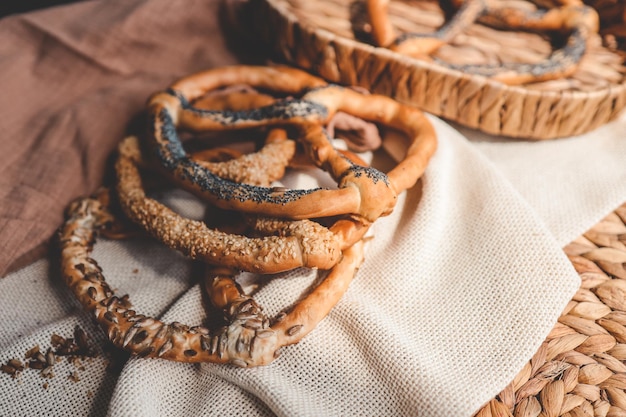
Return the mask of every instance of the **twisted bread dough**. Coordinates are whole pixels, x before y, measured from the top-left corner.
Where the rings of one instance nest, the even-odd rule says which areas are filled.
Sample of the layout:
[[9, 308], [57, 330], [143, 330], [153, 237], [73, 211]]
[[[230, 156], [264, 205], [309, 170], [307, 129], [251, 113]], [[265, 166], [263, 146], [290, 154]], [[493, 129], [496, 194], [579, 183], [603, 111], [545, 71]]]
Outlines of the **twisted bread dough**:
[[[370, 222], [392, 211], [398, 193], [414, 185], [423, 172], [436, 147], [436, 137], [433, 127], [421, 111], [380, 95], [364, 95], [352, 90], [331, 85], [319, 86], [308, 91], [301, 98], [278, 101], [270, 106], [249, 111], [224, 112], [193, 109], [186, 94], [201, 95], [206, 88], [244, 82], [253, 86], [270, 86], [255, 67], [236, 67], [232, 72], [220, 70], [209, 71], [186, 78], [175, 84], [169, 92], [154, 95], [149, 105], [152, 122], [149, 138], [158, 161], [168, 175], [182, 187], [221, 208], [270, 216], [298, 219], [324, 217], [349, 214]], [[302, 134], [301, 142], [316, 165], [328, 171], [338, 183], [339, 189], [280, 190], [237, 183], [218, 177], [188, 157], [176, 131], [177, 127], [196, 129], [238, 129], [265, 126], [285, 126], [292, 126]], [[373, 168], [354, 166], [341, 157], [327, 138], [321, 126], [339, 110], [366, 120], [394, 127], [408, 134], [410, 142], [405, 159], [386, 175]], [[289, 91], [316, 83], [307, 76], [303, 76], [304, 82], [291, 70], [280, 79], [291, 87]], [[281, 85], [279, 91], [283, 92], [287, 89]], [[241, 74], [240, 79], [232, 74]], [[373, 196], [379, 199], [374, 203]]]
[[97, 198], [85, 198], [72, 203], [67, 210], [66, 221], [60, 230], [61, 266], [63, 278], [85, 309], [92, 312], [114, 345], [141, 357], [154, 357], [183, 362], [196, 362], [231, 363], [238, 366], [253, 366], [266, 365], [272, 361], [281, 347], [298, 342], [313, 329], [328, 313], [344, 294], [363, 259], [363, 243], [359, 242], [345, 251], [341, 260], [329, 273], [326, 278], [288, 313], [280, 315], [272, 327], [255, 302], [240, 292], [232, 279], [229, 270], [215, 270], [207, 281], [212, 288], [211, 299], [216, 306], [223, 308], [230, 322], [227, 326], [213, 332], [202, 326], [187, 326], [176, 322], [168, 323], [137, 313], [132, 307], [127, 297], [118, 298], [106, 282], [101, 268], [89, 255], [98, 231], [113, 217], [108, 213], [105, 203]]
[[[432, 60], [441, 65], [470, 74], [483, 75], [510, 85], [548, 80], [571, 75], [588, 49], [590, 40], [599, 29], [599, 17], [593, 8], [586, 6], [579, 0], [561, 0], [562, 6], [550, 9], [531, 11], [501, 5], [500, 0], [480, 0], [452, 1], [459, 9], [452, 19], [435, 32], [427, 34], [415, 33], [407, 33], [397, 36], [389, 20], [387, 11], [389, 0], [368, 0], [367, 5], [373, 38], [377, 45], [385, 47], [397, 52], [418, 58]], [[500, 29], [551, 32], [559, 32], [569, 35], [566, 45], [552, 54], [542, 62], [530, 64], [472, 65], [454, 65], [428, 56], [471, 24], [477, 21]]]
[[274, 273], [288, 270], [303, 266], [329, 269], [339, 261], [342, 247], [346, 246], [341, 235], [336, 234], [317, 223], [306, 219], [294, 222], [283, 220], [258, 220], [255, 228], [263, 228], [267, 232], [281, 233], [277, 236], [268, 236], [260, 238], [249, 238], [245, 236], [228, 234], [208, 228], [205, 223], [184, 218], [155, 200], [147, 197], [143, 188], [138, 166], [142, 158], [136, 137], [128, 137], [119, 146], [119, 156], [115, 165], [118, 178], [117, 192], [120, 204], [125, 214], [150, 234], [168, 246], [181, 252], [194, 259], [200, 259], [211, 264], [234, 267], [253, 272]]

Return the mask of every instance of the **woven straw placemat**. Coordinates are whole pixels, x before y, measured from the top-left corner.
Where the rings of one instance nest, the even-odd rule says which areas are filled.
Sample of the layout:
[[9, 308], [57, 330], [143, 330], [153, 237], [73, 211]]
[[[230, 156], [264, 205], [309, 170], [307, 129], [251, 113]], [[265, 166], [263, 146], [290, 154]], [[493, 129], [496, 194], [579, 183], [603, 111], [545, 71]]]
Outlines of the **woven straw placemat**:
[[[367, 22], [364, 12], [363, 0], [249, 0], [253, 21], [246, 20], [253, 28], [256, 37], [269, 46], [277, 58], [316, 73], [332, 82], [365, 87], [373, 92], [388, 95], [400, 101], [407, 102], [433, 114], [491, 134], [532, 139], [548, 139], [582, 134], [616, 118], [626, 104], [626, 71], [623, 54], [624, 22], [609, 22], [574, 74], [567, 78], [519, 86], [510, 86], [479, 76], [466, 74], [429, 62], [417, 60], [367, 43]], [[441, 59], [458, 63], [534, 62], [545, 57], [554, 49], [548, 39], [537, 34], [500, 31], [475, 23], [436, 53]], [[436, 0], [392, 0], [389, 9], [390, 19], [395, 26], [405, 32], [427, 32], [436, 30], [443, 22], [443, 15]], [[623, 7], [622, 1], [607, 12], [605, 3], [618, 0], [595, 0], [605, 7], [601, 15], [614, 15], [615, 7]], [[606, 30], [622, 31], [613, 35]]]
[[577, 417], [590, 416], [626, 417], [626, 204], [624, 204], [564, 249], [581, 278], [581, 286], [562, 314], [554, 327], [536, 353], [507, 387], [474, 415], [477, 417], [500, 416], [528, 417], [549, 416]]

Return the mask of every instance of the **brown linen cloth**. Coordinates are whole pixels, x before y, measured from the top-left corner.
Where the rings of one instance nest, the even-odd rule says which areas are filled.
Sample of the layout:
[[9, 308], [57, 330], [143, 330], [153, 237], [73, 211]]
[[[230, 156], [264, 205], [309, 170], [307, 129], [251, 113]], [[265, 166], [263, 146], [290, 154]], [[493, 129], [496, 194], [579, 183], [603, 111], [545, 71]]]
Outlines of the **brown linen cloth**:
[[251, 63], [255, 60], [247, 53], [243, 59], [237, 57], [237, 46], [227, 45], [224, 32], [228, 32], [227, 15], [223, 2], [215, 0], [110, 0], [83, 2], [0, 19], [0, 79], [2, 83], [0, 98], [0, 130], [3, 134], [0, 144], [0, 277], [26, 264], [45, 253], [45, 245], [62, 221], [64, 207], [74, 198], [91, 193], [102, 184], [108, 160], [116, 144], [138, 118], [149, 95], [166, 87], [172, 80], [199, 70], [241, 62]]

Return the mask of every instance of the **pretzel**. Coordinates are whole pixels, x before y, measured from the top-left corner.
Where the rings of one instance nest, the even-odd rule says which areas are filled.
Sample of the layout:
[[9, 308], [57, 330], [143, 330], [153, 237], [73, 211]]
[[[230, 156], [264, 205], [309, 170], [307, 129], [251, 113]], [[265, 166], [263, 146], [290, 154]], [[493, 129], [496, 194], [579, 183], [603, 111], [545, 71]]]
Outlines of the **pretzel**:
[[[231, 69], [211, 70], [182, 79], [166, 92], [154, 95], [148, 104], [152, 122], [148, 138], [158, 161], [166, 173], [182, 187], [221, 208], [269, 216], [297, 219], [314, 218], [350, 214], [370, 224], [379, 217], [390, 213], [400, 192], [414, 185], [423, 172], [436, 147], [436, 137], [433, 127], [421, 111], [401, 104], [387, 97], [376, 95], [364, 95], [352, 90], [332, 85], [321, 85], [305, 73], [274, 69], [281, 74], [280, 85], [268, 83], [265, 67], [235, 67]], [[198, 130], [214, 129], [218, 130], [251, 128], [260, 126], [288, 126], [299, 132], [306, 152], [317, 166], [328, 171], [338, 183], [338, 189], [280, 190], [237, 183], [220, 178], [189, 158], [183, 147], [176, 128]], [[373, 168], [356, 166], [345, 159], [333, 148], [321, 126], [339, 110], [366, 120], [399, 129], [408, 134], [410, 142], [405, 159], [386, 175]], [[281, 93], [292, 93], [312, 87], [298, 99], [280, 100], [270, 106], [249, 111], [233, 112], [206, 111], [191, 107], [190, 101], [205, 93], [207, 89], [224, 86], [229, 83], [245, 83], [255, 87], [275, 87]]]
[[112, 218], [106, 207], [106, 203], [97, 198], [85, 198], [71, 203], [66, 214], [66, 221], [60, 230], [61, 269], [64, 280], [85, 309], [93, 313], [113, 344], [141, 357], [154, 357], [183, 362], [198, 362], [231, 363], [240, 367], [266, 365], [272, 361], [281, 347], [298, 342], [321, 321], [344, 294], [363, 259], [363, 245], [361, 241], [344, 251], [341, 261], [332, 269], [324, 280], [288, 313], [279, 315], [271, 326], [256, 303], [240, 291], [229, 272], [216, 271], [207, 281], [212, 288], [210, 295], [214, 304], [222, 307], [230, 322], [226, 327], [213, 331], [201, 326], [187, 326], [176, 322], [168, 323], [138, 313], [133, 309], [127, 296], [119, 298], [107, 283], [100, 267], [89, 255], [99, 230]]
[[461, 3], [458, 10], [452, 18], [436, 31], [432, 33], [405, 33], [397, 36], [388, 17], [388, 8], [389, 0], [367, 0], [367, 12], [371, 27], [372, 37], [376, 45], [386, 47], [397, 52], [413, 56], [428, 56], [441, 46], [447, 43], [482, 15], [486, 8], [485, 0], [469, 0]]
[[256, 217], [251, 221], [253, 229], [266, 234], [279, 234], [257, 238], [250, 238], [240, 235], [231, 235], [208, 228], [204, 222], [184, 218], [155, 200], [147, 197], [144, 190], [138, 166], [141, 162], [141, 155], [136, 137], [128, 137], [119, 145], [119, 156], [115, 165], [118, 180], [117, 189], [119, 202], [126, 216], [164, 244], [194, 259], [198, 259], [209, 263], [233, 267], [252, 272], [275, 273], [301, 267], [314, 267], [322, 269], [329, 269], [339, 261], [342, 249], [349, 246], [368, 229], [353, 221], [341, 219], [330, 229], [308, 219], [293, 221]]
[[396, 36], [389, 20], [387, 10], [389, 0], [368, 0], [367, 4], [373, 37], [377, 45], [386, 47], [397, 52], [423, 59], [450, 40], [468, 26], [476, 21], [501, 29], [535, 31], [551, 31], [569, 34], [566, 45], [562, 48], [555, 51], [542, 62], [529, 64], [507, 63], [496, 65], [483, 65], [479, 64], [461, 65], [451, 64], [436, 58], [431, 59], [438, 64], [467, 73], [485, 76], [511, 85], [548, 80], [572, 75], [588, 48], [593, 34], [599, 31], [599, 17], [593, 8], [583, 5], [580, 0], [561, 0], [562, 6], [544, 10], [528, 11], [513, 7], [502, 6], [499, 0], [479, 0], [451, 1], [460, 8], [453, 18], [438, 30], [429, 34], [407, 33]]

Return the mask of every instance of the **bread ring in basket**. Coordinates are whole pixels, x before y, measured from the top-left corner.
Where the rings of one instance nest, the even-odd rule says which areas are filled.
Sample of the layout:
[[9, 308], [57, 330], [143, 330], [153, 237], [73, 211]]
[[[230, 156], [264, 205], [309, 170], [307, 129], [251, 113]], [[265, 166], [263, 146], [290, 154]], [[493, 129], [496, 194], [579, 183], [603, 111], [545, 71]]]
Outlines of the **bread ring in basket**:
[[[569, 76], [574, 72], [588, 49], [593, 34], [597, 34], [599, 29], [599, 18], [597, 13], [592, 7], [586, 6], [579, 0], [568, 1], [562, 0], [559, 7], [531, 11], [516, 7], [503, 5], [501, 0], [451, 0], [459, 9], [450, 20], [438, 30], [432, 33], [405, 33], [397, 36], [388, 18], [387, 11], [389, 0], [368, 0], [367, 5], [373, 38], [377, 45], [386, 47], [397, 52], [418, 58], [432, 60], [440, 65], [466, 73], [485, 76], [511, 85], [542, 81]], [[562, 48], [554, 51], [543, 61], [536, 63], [504, 63], [497, 65], [469, 64], [463, 65], [451, 64], [439, 59], [426, 57], [476, 21], [502, 30], [518, 30], [548, 33], [559, 33], [568, 35], [567, 41]]]
[[324, 280], [285, 315], [280, 315], [271, 327], [254, 301], [238, 291], [227, 268], [226, 273], [215, 270], [213, 276], [207, 278], [207, 282], [217, 287], [212, 290], [212, 301], [223, 308], [231, 323], [215, 332], [201, 326], [190, 327], [179, 323], [167, 323], [135, 312], [127, 298], [116, 296], [108, 284], [97, 262], [89, 256], [98, 232], [112, 217], [107, 210], [106, 202], [96, 198], [86, 198], [72, 203], [68, 208], [64, 225], [60, 228], [61, 270], [65, 281], [85, 309], [93, 313], [97, 322], [101, 325], [114, 345], [139, 356], [154, 357], [183, 362], [197, 362], [230, 363], [240, 366], [255, 366], [268, 364], [274, 359], [281, 347], [298, 342], [320, 322], [344, 294], [363, 259], [363, 245], [361, 241], [344, 251], [341, 261], [330, 271]]
[[241, 235], [232, 235], [208, 228], [204, 222], [184, 218], [162, 204], [146, 196], [138, 166], [142, 162], [137, 138], [128, 136], [119, 146], [119, 156], [115, 165], [118, 180], [117, 191], [119, 202], [126, 216], [164, 244], [192, 258], [212, 264], [236, 268], [250, 272], [275, 273], [289, 270], [299, 267], [330, 269], [341, 259], [342, 251], [352, 245], [362, 237], [370, 225], [351, 217], [341, 217], [329, 228], [308, 219], [294, 221], [274, 218], [252, 217], [249, 222], [252, 229], [266, 236], [258, 238], [251, 238]]
[[[285, 73], [280, 69], [272, 69], [281, 75], [279, 87], [267, 80], [267, 69], [263, 67], [235, 67], [231, 69], [211, 70], [182, 79], [166, 92], [154, 95], [150, 101], [151, 129], [148, 138], [158, 162], [180, 186], [221, 208], [270, 216], [294, 219], [314, 218], [350, 214], [371, 222], [393, 210], [398, 193], [414, 185], [423, 173], [429, 160], [436, 148], [436, 135], [432, 125], [420, 110], [399, 103], [387, 97], [376, 95], [365, 95], [350, 89], [332, 85], [319, 85], [315, 78], [292, 69]], [[177, 128], [207, 130], [243, 129], [260, 126], [289, 126], [301, 134], [300, 142], [317, 166], [328, 171], [338, 183], [338, 189], [280, 190], [237, 183], [220, 178], [189, 158], [177, 133]], [[409, 136], [409, 144], [405, 158], [386, 175], [373, 168], [356, 166], [345, 159], [334, 148], [321, 127], [339, 110], [366, 120], [401, 130]], [[280, 100], [270, 106], [248, 111], [234, 112], [207, 111], [192, 108], [189, 100], [205, 94], [207, 89], [224, 86], [229, 83], [242, 83], [261, 88], [275, 87], [281, 93], [290, 93], [312, 87], [297, 99]]]

